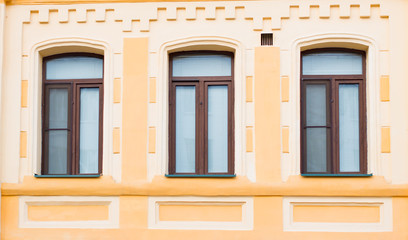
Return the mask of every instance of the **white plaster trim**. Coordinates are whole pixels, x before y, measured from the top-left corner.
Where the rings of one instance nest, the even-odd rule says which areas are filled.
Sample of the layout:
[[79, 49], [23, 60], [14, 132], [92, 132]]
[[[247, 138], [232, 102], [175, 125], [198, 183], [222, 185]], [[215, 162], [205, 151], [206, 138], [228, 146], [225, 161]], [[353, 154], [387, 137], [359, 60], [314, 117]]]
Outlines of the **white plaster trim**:
[[[190, 230], [253, 230], [253, 197], [148, 197], [148, 229], [167, 229]], [[237, 205], [242, 205], [242, 220], [239, 222], [204, 221], [160, 221], [159, 217], [160, 217], [159, 207], [161, 204], [188, 205], [186, 206], [197, 205], [222, 205], [226, 206]]]
[[[119, 228], [119, 197], [79, 197], [57, 196], [24, 196], [19, 198], [19, 228], [69, 228], [92, 229], [112, 229]], [[62, 205], [60, 206], [69, 205], [73, 206], [78, 205], [107, 205], [109, 208], [109, 220], [93, 221], [30, 221], [28, 218], [28, 206], [49, 206]]]
[[308, 46], [314, 45], [319, 48], [319, 44], [332, 43], [338, 43], [340, 47], [342, 43], [350, 43], [356, 46], [366, 48], [366, 98], [367, 120], [367, 171], [375, 175], [379, 175], [380, 140], [380, 127], [379, 123], [380, 115], [379, 106], [380, 108], [379, 93], [379, 50], [377, 41], [367, 36], [357, 34], [345, 33], [326, 33], [307, 36], [295, 39], [292, 43], [289, 52], [291, 60], [290, 83], [290, 102], [286, 103], [287, 109], [291, 109], [290, 118], [290, 122], [280, 123], [289, 126], [291, 130], [289, 138], [294, 140], [290, 146], [288, 161], [282, 161], [282, 169], [287, 169], [282, 172], [282, 180], [286, 181], [290, 175], [300, 175], [300, 86], [299, 82], [300, 76], [300, 56], [302, 49]]
[[28, 84], [29, 88], [28, 90], [29, 102], [28, 106], [29, 112], [30, 124], [28, 132], [28, 158], [32, 165], [29, 168], [32, 174], [41, 174], [41, 106], [42, 72], [42, 57], [41, 53], [50, 49], [57, 48], [64, 52], [64, 47], [81, 47], [90, 51], [101, 53], [104, 55], [104, 101], [103, 124], [103, 154], [102, 152], [103, 163], [102, 170], [104, 175], [112, 175], [115, 181], [120, 181], [120, 172], [114, 171], [112, 169], [113, 142], [112, 138], [113, 108], [112, 100], [113, 92], [113, 53], [109, 44], [104, 42], [85, 38], [68, 37], [48, 40], [38, 43], [31, 47], [29, 58], [30, 64]]
[[[181, 51], [186, 48], [196, 46], [202, 47], [199, 50], [207, 50], [214, 46], [230, 50], [234, 53], [234, 65], [235, 69], [234, 74], [234, 126], [235, 142], [234, 146], [235, 160], [235, 173], [238, 175], [246, 175], [245, 152], [245, 121], [246, 117], [245, 92], [246, 81], [244, 72], [245, 70], [245, 49], [241, 42], [225, 37], [207, 37], [192, 37], [170, 41], [163, 43], [159, 50], [151, 49], [150, 52], [158, 52], [156, 55], [159, 70], [157, 77], [157, 134], [156, 147], [157, 163], [154, 169], [150, 168], [148, 170], [149, 181], [151, 181], [154, 175], [162, 175], [168, 172], [168, 113], [169, 109], [168, 98], [169, 72], [168, 65], [168, 56], [170, 52]], [[153, 122], [148, 124], [154, 124], [154, 120]]]
[[[283, 227], [284, 231], [296, 231], [319, 232], [388, 232], [393, 231], [393, 215], [392, 198], [359, 197], [283, 197]], [[302, 222], [293, 222], [293, 206], [300, 205], [304, 206], [307, 205], [332, 206], [380, 206], [380, 223], [336, 223]]]

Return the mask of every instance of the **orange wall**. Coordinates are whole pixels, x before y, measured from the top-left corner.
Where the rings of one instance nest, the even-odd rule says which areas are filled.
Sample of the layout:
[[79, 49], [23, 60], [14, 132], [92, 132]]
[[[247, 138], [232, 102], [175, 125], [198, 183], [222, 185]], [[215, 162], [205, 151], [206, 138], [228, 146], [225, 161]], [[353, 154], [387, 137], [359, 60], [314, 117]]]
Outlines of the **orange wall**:
[[123, 127], [122, 152], [123, 156], [122, 163], [122, 180], [125, 182], [131, 182], [136, 180], [145, 179], [147, 175], [147, 164], [146, 166], [147, 156], [146, 150], [147, 144], [147, 117], [148, 95], [148, 38], [124, 38], [123, 55], [123, 117], [122, 121]]
[[280, 92], [280, 50], [276, 47], [257, 47], [255, 50], [255, 129], [256, 163], [257, 180], [264, 181], [280, 181], [281, 170], [280, 165]]
[[346, 239], [351, 240], [359, 240], [364, 239], [377, 240], [392, 239], [399, 240], [408, 239], [408, 233], [405, 228], [408, 224], [408, 198], [393, 198], [394, 216], [394, 232], [364, 233], [330, 233], [322, 232], [318, 233], [310, 232], [283, 232], [282, 219], [282, 197], [254, 197], [254, 229], [251, 231], [216, 231], [182, 230], [147, 230], [147, 197], [120, 197], [120, 229], [114, 229], [18, 229], [18, 197], [7, 196], [2, 198], [2, 213], [1, 224], [2, 230], [1, 234], [2, 238], [7, 240], [28, 239], [32, 240], [55, 239], [139, 239], [160, 240], [164, 237], [171, 240], [188, 239], [206, 240], [209, 239], [232, 239], [236, 240], [261, 239], [309, 240], [320, 239], [342, 240]]

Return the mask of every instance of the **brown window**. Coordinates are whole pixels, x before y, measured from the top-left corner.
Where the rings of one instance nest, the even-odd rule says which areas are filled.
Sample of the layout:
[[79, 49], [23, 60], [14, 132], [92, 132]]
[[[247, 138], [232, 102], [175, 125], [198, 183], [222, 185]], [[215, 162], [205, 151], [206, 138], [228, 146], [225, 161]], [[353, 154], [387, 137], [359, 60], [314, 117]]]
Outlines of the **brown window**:
[[208, 51], [202, 52], [196, 51], [192, 52], [178, 52], [170, 55], [169, 111], [169, 175], [230, 175], [234, 174], [234, 155], [234, 121], [233, 70], [233, 54], [228, 52], [213, 52]]
[[301, 81], [301, 148], [302, 174], [367, 174], [366, 107], [365, 84], [365, 53], [360, 51], [343, 49], [316, 49], [302, 52]]
[[67, 54], [56, 55], [44, 58], [43, 65], [43, 79], [42, 90], [43, 94], [42, 115], [42, 175], [81, 175], [100, 174], [102, 170], [102, 139], [103, 83], [103, 56], [92, 54], [71, 53]]

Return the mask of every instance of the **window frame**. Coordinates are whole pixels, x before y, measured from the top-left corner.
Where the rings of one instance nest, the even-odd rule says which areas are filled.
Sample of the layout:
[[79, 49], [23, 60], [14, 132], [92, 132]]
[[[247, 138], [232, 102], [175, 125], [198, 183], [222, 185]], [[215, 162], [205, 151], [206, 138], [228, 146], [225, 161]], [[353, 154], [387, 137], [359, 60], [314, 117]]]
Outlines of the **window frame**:
[[[79, 52], [75, 52], [71, 53], [65, 53], [48, 56], [43, 58], [42, 65], [42, 78], [41, 115], [42, 137], [41, 141], [42, 145], [41, 150], [41, 175], [55, 175], [68, 176], [72, 175], [81, 176], [94, 176], [95, 174], [100, 175], [102, 174], [103, 154], [103, 117], [104, 95], [104, 88], [103, 84], [104, 76], [104, 56], [99, 54]], [[45, 136], [48, 130], [49, 118], [49, 95], [46, 91], [52, 88], [63, 86], [63, 85], [67, 86], [68, 92], [68, 105], [72, 105], [68, 107], [68, 135], [67, 144], [68, 148], [67, 153], [67, 174], [49, 174], [48, 171], [49, 162], [48, 155], [48, 149], [49, 143]], [[98, 171], [94, 173], [79, 173], [80, 132], [79, 128], [80, 114], [80, 89], [84, 87], [93, 88], [99, 88], [99, 107], [98, 152]], [[47, 63], [48, 61], [59, 58], [64, 58], [67, 57], [89, 57], [102, 59], [102, 78], [72, 79], [46, 79]]]
[[[359, 50], [343, 48], [320, 48], [302, 51], [300, 55], [300, 126], [301, 174], [320, 174], [337, 175], [342, 174], [346, 175], [361, 174], [367, 174], [367, 112], [366, 89], [366, 52]], [[327, 116], [326, 125], [326, 129], [330, 129], [330, 136], [327, 136], [327, 172], [307, 172], [307, 155], [306, 150], [307, 144], [305, 130], [306, 132], [306, 85], [316, 83], [321, 84], [325, 82], [328, 87], [326, 90], [326, 110]], [[358, 172], [340, 172], [339, 129], [339, 85], [344, 83], [355, 84], [359, 84], [359, 145], [360, 149], [359, 153], [359, 166], [360, 168]], [[336, 75], [307, 75], [303, 74], [303, 56], [312, 53], [323, 53], [325, 52], [332, 52], [355, 53], [360, 55], [362, 59], [362, 74]]]
[[[168, 138], [169, 154], [168, 170], [169, 176], [217, 176], [234, 175], [235, 171], [234, 164], [234, 80], [234, 53], [226, 51], [182, 51], [169, 54], [169, 134]], [[216, 85], [228, 86], [228, 172], [208, 172], [208, 86], [213, 86]], [[176, 86], [196, 86], [196, 101], [195, 105], [196, 111], [195, 118], [196, 116], [195, 166], [195, 172], [187, 173], [176, 173], [176, 102]], [[231, 76], [193, 76], [173, 77], [173, 61], [174, 57], [182, 55], [224, 55], [230, 57], [231, 61]]]

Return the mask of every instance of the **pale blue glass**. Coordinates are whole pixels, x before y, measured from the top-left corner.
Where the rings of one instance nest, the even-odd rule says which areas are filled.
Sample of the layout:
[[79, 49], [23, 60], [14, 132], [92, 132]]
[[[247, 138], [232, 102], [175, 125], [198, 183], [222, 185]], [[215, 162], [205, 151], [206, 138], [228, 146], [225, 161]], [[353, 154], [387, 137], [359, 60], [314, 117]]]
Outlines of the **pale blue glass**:
[[339, 84], [339, 135], [340, 157], [340, 172], [360, 172], [360, 164], [359, 131], [359, 84]]
[[80, 88], [80, 120], [79, 124], [80, 132], [79, 166], [80, 173], [98, 173], [98, 167], [99, 163], [98, 159], [99, 151], [99, 88]]
[[176, 147], [176, 173], [195, 173], [195, 163], [196, 155], [195, 157], [196, 129], [196, 111], [195, 107], [196, 99], [196, 93], [195, 86], [177, 86], [176, 89]]
[[306, 140], [307, 166], [307, 172], [327, 172], [327, 136], [328, 132], [326, 128], [306, 128], [306, 136], [307, 142]]
[[228, 172], [228, 86], [208, 86], [208, 172], [212, 173], [219, 172]]
[[64, 88], [52, 88], [50, 89], [49, 90], [49, 128], [67, 128], [68, 122], [68, 89]]
[[231, 56], [221, 55], [191, 54], [188, 55], [182, 55], [174, 57], [172, 63], [173, 68], [172, 75], [176, 77], [191, 76], [231, 76]]
[[49, 159], [48, 164], [48, 174], [67, 174], [67, 142], [68, 130], [48, 130], [48, 158]]
[[306, 126], [326, 126], [326, 84], [307, 84], [306, 87]]
[[63, 79], [81, 79], [102, 78], [103, 70], [103, 59], [91, 57], [76, 56], [74, 57], [70, 57], [58, 58], [50, 60], [46, 62], [46, 78], [58, 80]]
[[363, 64], [363, 59], [361, 54], [345, 52], [322, 52], [320, 53], [314, 53], [303, 55], [302, 60], [303, 68], [303, 75], [335, 75], [358, 74], [362, 74]]

